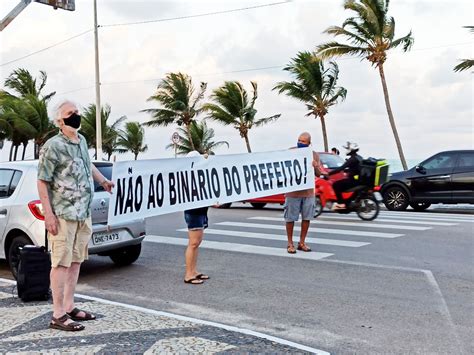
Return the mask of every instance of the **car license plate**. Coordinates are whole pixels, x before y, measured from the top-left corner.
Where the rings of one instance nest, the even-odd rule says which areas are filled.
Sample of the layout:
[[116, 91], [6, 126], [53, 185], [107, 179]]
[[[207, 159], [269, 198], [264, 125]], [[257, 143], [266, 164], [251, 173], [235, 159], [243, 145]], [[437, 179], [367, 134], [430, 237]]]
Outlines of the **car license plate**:
[[112, 242], [120, 241], [120, 236], [118, 232], [112, 232], [114, 233], [100, 234], [93, 234], [92, 239], [93, 244], [95, 245], [106, 244]]
[[378, 192], [374, 192], [374, 196], [376, 200], [380, 202], [383, 201], [382, 195]]

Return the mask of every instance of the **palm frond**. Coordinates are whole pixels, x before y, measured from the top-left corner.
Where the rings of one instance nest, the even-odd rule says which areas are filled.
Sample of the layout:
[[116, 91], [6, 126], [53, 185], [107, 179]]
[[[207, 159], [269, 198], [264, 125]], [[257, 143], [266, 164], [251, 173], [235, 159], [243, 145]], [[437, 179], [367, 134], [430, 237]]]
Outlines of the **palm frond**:
[[332, 26], [327, 29], [324, 32], [331, 35], [338, 36], [343, 35], [347, 37], [351, 42], [352, 43], [356, 45], [369, 44], [368, 40], [365, 38], [347, 30], [345, 28], [337, 26]]
[[336, 42], [333, 41], [317, 46], [317, 55], [324, 59], [341, 56], [347, 55], [351, 55], [359, 57], [363, 57], [368, 55], [368, 49], [363, 47], [356, 47]]
[[272, 116], [258, 119], [253, 122], [253, 126], [258, 127], [260, 127], [271, 122], [275, 121], [282, 116], [280, 115], [282, 114], [277, 114]]
[[467, 70], [471, 69], [474, 65], [474, 59], [463, 59], [462, 62], [455, 66], [453, 70], [456, 72], [464, 71]]
[[414, 39], [412, 35], [412, 34], [411, 30], [407, 35], [391, 42], [389, 48], [396, 48], [401, 45], [403, 46], [403, 51], [406, 52], [409, 50], [410, 50], [414, 43]]

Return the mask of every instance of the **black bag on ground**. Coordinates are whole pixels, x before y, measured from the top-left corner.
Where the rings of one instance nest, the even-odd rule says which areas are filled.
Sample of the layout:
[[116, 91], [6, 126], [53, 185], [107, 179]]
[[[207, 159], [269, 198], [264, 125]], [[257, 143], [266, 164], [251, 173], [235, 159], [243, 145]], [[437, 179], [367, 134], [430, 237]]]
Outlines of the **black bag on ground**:
[[50, 282], [51, 260], [47, 245], [47, 234], [45, 234], [45, 246], [38, 247], [33, 245], [26, 245], [20, 249], [17, 282], [18, 295], [24, 302], [31, 301], [48, 300], [50, 296]]

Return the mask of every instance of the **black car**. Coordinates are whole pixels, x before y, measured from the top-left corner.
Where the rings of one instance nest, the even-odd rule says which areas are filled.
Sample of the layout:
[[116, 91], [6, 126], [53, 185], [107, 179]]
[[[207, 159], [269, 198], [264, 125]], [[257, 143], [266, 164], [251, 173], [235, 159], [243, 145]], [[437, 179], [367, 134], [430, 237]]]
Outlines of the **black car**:
[[474, 150], [459, 150], [455, 151], [447, 151], [438, 153], [422, 162], [416, 166], [406, 171], [398, 172], [392, 174], [389, 181], [383, 185], [381, 191], [385, 206], [390, 210], [405, 210], [409, 205], [414, 209], [420, 211], [427, 209], [431, 204], [436, 203], [454, 204], [461, 203], [474, 203]]

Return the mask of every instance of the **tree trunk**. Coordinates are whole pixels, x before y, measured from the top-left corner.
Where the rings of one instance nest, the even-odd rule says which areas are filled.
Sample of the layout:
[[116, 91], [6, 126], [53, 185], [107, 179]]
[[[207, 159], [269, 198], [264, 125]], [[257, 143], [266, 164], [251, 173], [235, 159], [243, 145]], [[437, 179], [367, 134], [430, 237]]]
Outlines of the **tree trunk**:
[[253, 152], [251, 150], [251, 149], [249, 141], [248, 134], [245, 134], [244, 138], [245, 140], [248, 152], [249, 153]]
[[190, 128], [190, 123], [188, 124], [186, 124], [186, 129], [190, 145], [191, 145], [191, 148], [194, 152], [195, 148], [194, 143], [192, 139]]
[[22, 160], [25, 160], [25, 156], [26, 150], [28, 143], [28, 142], [24, 143], [23, 144], [23, 149], [22, 156]]
[[135, 153], [134, 156], [134, 160], [137, 160], [138, 154], [139, 153]]
[[15, 145], [14, 157], [14, 161], [18, 160], [17, 159], [17, 156], [19, 145]]
[[404, 170], [407, 170], [407, 164], [405, 158], [400, 140], [398, 134], [389, 99], [388, 89], [386, 83], [386, 81], [383, 68], [383, 64], [379, 64], [379, 71], [382, 83], [384, 93], [384, 97], [389, 120], [395, 139], [400, 158], [402, 165]]
[[9, 161], [12, 161], [13, 149], [14, 148], [13, 141], [10, 148], [9, 157]]
[[327, 136], [326, 126], [325, 122], [325, 118], [322, 114], [320, 117], [322, 127], [322, 131], [324, 144], [324, 150], [325, 152], [329, 152]]

